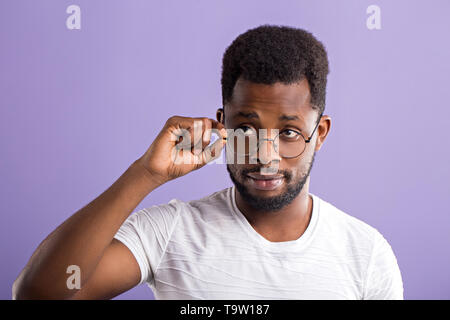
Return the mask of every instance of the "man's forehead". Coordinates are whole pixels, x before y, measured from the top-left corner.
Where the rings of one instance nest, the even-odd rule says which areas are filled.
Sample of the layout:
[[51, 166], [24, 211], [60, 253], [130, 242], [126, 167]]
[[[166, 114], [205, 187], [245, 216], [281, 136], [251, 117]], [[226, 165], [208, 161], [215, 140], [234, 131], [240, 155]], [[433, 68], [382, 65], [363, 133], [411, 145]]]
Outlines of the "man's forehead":
[[291, 109], [291, 112], [300, 111], [310, 104], [310, 93], [308, 81], [304, 79], [297, 83], [287, 85], [279, 82], [269, 85], [256, 83], [240, 79], [236, 83], [231, 101], [231, 105], [238, 107], [249, 107], [256, 108], [259, 106], [268, 106], [275, 105], [284, 109]]

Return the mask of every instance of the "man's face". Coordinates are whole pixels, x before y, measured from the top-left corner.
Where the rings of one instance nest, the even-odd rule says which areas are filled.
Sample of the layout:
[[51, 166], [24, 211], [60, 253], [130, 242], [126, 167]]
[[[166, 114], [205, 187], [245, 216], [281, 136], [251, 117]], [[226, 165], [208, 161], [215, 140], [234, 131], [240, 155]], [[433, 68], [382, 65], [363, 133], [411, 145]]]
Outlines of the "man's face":
[[[272, 85], [257, 84], [239, 79], [234, 87], [232, 100], [225, 107], [224, 113], [225, 117], [224, 125], [228, 129], [239, 129], [248, 130], [252, 128], [256, 130], [266, 129], [269, 138], [273, 138], [276, 133], [275, 128], [280, 134], [293, 135], [292, 131], [301, 132], [306, 139], [311, 135], [317, 122], [318, 112], [310, 107], [310, 92], [308, 83], [306, 79], [296, 84], [286, 85], [279, 83]], [[255, 164], [251, 164], [250, 157], [247, 157], [245, 164], [233, 163], [227, 165], [227, 169], [233, 182], [242, 198], [252, 207], [261, 211], [277, 211], [293, 201], [301, 191], [309, 176], [314, 160], [317, 129], [311, 141], [306, 147], [301, 155], [295, 158], [283, 158], [274, 152], [271, 156], [262, 159], [261, 152], [255, 153], [253, 160]], [[279, 178], [265, 181], [259, 178], [272, 177], [262, 174], [262, 167], [279, 168], [273, 177]], [[271, 142], [260, 145], [260, 148], [273, 148]]]

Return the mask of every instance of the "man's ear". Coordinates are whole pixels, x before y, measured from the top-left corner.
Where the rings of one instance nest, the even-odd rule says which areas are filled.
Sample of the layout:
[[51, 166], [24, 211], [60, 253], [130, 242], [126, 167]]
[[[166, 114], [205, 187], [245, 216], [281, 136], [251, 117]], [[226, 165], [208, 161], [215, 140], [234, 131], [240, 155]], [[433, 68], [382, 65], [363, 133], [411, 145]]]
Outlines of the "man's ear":
[[218, 121], [223, 124], [224, 124], [224, 112], [223, 108], [219, 108], [216, 113], [216, 115], [217, 121]]

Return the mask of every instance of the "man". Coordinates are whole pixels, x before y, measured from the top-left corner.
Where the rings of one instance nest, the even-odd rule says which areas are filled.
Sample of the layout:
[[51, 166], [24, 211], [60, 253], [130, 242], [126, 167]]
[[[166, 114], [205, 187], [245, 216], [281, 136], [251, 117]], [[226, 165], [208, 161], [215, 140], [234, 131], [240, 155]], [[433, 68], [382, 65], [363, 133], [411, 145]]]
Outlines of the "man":
[[[324, 113], [327, 76], [329, 72], [327, 54], [323, 46], [310, 32], [289, 27], [264, 25], [250, 30], [236, 38], [226, 51], [223, 58], [222, 83], [223, 107], [217, 110], [217, 119], [180, 117], [171, 117], [144, 155], [133, 163], [121, 177], [106, 191], [63, 223], [42, 242], [14, 283], [13, 297], [19, 299], [47, 298], [70, 299], [104, 299], [111, 298], [144, 282], [149, 284], [157, 299], [403, 299], [403, 291], [401, 274], [391, 247], [376, 229], [349, 215], [309, 192], [310, 173], [316, 152], [320, 150], [330, 130], [331, 118]], [[130, 215], [138, 204], [157, 187], [201, 167], [217, 157], [225, 144], [231, 155], [227, 168], [234, 186], [214, 193], [201, 199], [188, 202], [175, 200], [143, 209]], [[68, 289], [66, 268], [74, 264], [82, 270], [80, 289]], [[221, 137], [210, 147], [212, 129], [216, 129]], [[242, 134], [244, 147], [239, 150], [234, 131]], [[200, 135], [193, 130], [197, 123], [201, 123]], [[176, 149], [181, 140], [188, 148]], [[178, 140], [181, 132], [193, 134]]]

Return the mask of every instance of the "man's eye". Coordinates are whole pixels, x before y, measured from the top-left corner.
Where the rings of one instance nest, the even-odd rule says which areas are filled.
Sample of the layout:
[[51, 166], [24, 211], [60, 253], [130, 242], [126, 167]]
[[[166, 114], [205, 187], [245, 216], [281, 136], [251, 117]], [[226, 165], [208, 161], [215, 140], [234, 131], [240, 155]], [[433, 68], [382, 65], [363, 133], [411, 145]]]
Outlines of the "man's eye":
[[255, 134], [256, 130], [253, 128], [249, 126], [243, 125], [239, 127], [236, 129], [241, 129], [244, 133], [246, 135], [251, 135]]
[[289, 139], [296, 139], [300, 137], [300, 133], [296, 131], [288, 129], [285, 130], [281, 132], [282, 136]]

